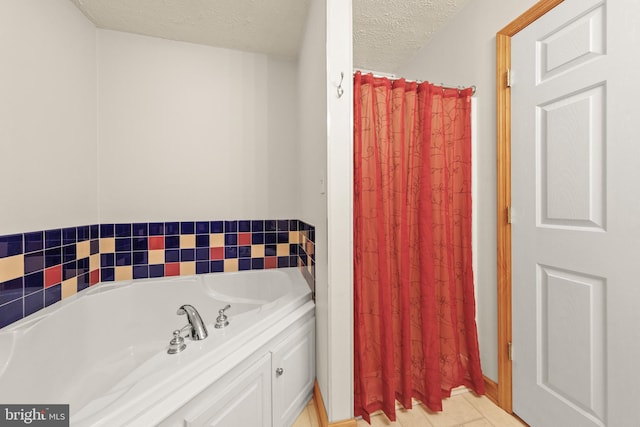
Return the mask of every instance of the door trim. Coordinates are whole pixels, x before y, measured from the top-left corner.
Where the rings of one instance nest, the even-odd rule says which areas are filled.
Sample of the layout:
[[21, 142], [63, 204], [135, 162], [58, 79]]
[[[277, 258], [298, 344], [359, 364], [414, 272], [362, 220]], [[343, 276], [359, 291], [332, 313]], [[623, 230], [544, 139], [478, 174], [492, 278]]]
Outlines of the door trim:
[[497, 240], [498, 350], [498, 374], [497, 395], [498, 405], [508, 412], [512, 414], [512, 363], [509, 359], [509, 344], [512, 340], [512, 267], [511, 226], [508, 221], [507, 211], [511, 204], [511, 91], [507, 84], [507, 71], [511, 66], [511, 37], [534, 22], [564, 0], [541, 0], [501, 30], [496, 35], [496, 106], [497, 126], [496, 130], [497, 144]]

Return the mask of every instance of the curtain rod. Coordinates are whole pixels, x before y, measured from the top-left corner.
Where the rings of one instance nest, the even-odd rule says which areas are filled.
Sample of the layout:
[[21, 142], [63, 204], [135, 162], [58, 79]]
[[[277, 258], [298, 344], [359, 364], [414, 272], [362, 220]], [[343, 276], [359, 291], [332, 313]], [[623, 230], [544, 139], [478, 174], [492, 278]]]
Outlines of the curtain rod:
[[[359, 71], [363, 74], [371, 74], [375, 77], [379, 77], [393, 79], [400, 79], [397, 75], [389, 73], [384, 73], [361, 69], [354, 68], [354, 73]], [[451, 86], [447, 86], [442, 83], [438, 84], [444, 89], [456, 89], [459, 91], [466, 88], [462, 86], [457, 86], [455, 87]], [[472, 96], [476, 94], [477, 89], [475, 85], [468, 86], [472, 89]], [[422, 83], [422, 80], [418, 80], [404, 79], [408, 82]]]

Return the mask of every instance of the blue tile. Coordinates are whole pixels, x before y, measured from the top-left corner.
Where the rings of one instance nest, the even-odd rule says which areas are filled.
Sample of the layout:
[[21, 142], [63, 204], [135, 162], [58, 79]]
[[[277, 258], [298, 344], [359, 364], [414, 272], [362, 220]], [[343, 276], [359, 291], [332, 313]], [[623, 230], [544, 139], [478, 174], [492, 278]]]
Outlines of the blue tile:
[[94, 224], [90, 226], [90, 239], [99, 239], [100, 237], [99, 226], [98, 224]]
[[25, 317], [43, 308], [44, 308], [44, 295], [45, 293], [44, 290], [37, 292], [27, 296], [24, 299], [24, 313]]
[[237, 221], [224, 221], [224, 231], [225, 233], [230, 232], [237, 232], [238, 228], [238, 224]]
[[209, 234], [210, 227], [209, 226], [209, 222], [204, 221], [200, 221], [195, 223], [195, 233], [198, 234]]
[[180, 223], [178, 222], [166, 222], [164, 225], [165, 232], [164, 234], [168, 236], [171, 235], [179, 235], [180, 233]]
[[262, 220], [253, 220], [255, 221], [251, 221], [251, 231], [256, 232], [260, 232], [264, 231], [264, 221]]
[[133, 240], [133, 249], [134, 251], [138, 251], [147, 250], [148, 248], [148, 238], [146, 237], [134, 237]]
[[115, 254], [115, 265], [118, 266], [127, 266], [132, 265], [132, 253], [130, 252], [119, 252]]
[[240, 259], [238, 263], [238, 269], [241, 271], [247, 270], [251, 270], [252, 268], [252, 260], [248, 258], [244, 258], [246, 259]]
[[180, 250], [178, 249], [167, 249], [169, 250], [165, 250], [165, 263], [180, 262]]
[[180, 248], [180, 236], [166, 236], [164, 245], [165, 249], [176, 249]]
[[132, 232], [132, 225], [129, 223], [122, 223], [120, 224], [115, 224], [115, 237], [130, 237]]
[[290, 249], [289, 250], [290, 255], [298, 255], [298, 244], [289, 244]]
[[38, 271], [43, 270], [45, 265], [44, 251], [37, 251], [39, 252], [34, 252], [24, 255], [24, 274], [26, 274]]
[[152, 236], [157, 236], [164, 235], [164, 223], [149, 223], [149, 235]]
[[89, 267], [90, 265], [88, 256], [84, 258], [80, 259], [77, 260], [77, 273], [78, 275], [82, 274], [90, 272], [89, 271]]
[[277, 257], [277, 264], [278, 268], [285, 268], [289, 267], [289, 257], [287, 256], [281, 256]]
[[19, 277], [2, 283], [0, 283], [0, 305], [4, 304], [8, 302], [23, 297], [23, 278]]
[[276, 256], [277, 252], [277, 245], [273, 244], [268, 244], [266, 245], [265, 246], [265, 256]]
[[156, 265], [150, 265], [149, 268], [149, 277], [153, 278], [164, 277], [164, 266], [163, 264], [160, 264]]
[[133, 252], [133, 265], [139, 265], [148, 264], [148, 252], [146, 251], [139, 251], [141, 252], [135, 251], [137, 252]]
[[68, 227], [70, 228], [66, 228], [62, 229], [62, 244], [64, 245], [73, 244], [77, 242], [77, 240], [76, 227]]
[[239, 246], [238, 249], [238, 257], [241, 258], [250, 258], [251, 256], [251, 246]]
[[307, 257], [305, 256], [300, 256], [299, 259], [301, 261], [302, 265], [307, 266], [308, 262], [307, 264]]
[[[63, 264], [62, 270], [63, 276], [63, 280], [66, 280], [75, 277], [77, 274], [77, 261], [74, 261]], [[25, 284], [26, 286], [26, 281]]]
[[253, 270], [257, 270], [264, 269], [264, 258], [252, 258], [251, 261]]
[[19, 255], [23, 253], [23, 234], [16, 234], [10, 235], [0, 236], [0, 258], [11, 257], [9, 256]]
[[288, 231], [286, 232], [278, 232], [277, 235], [277, 243], [289, 243], [289, 235]]
[[297, 267], [298, 265], [298, 257], [293, 255], [289, 257], [289, 266], [292, 267]]
[[123, 238], [116, 238], [115, 241], [115, 248], [116, 252], [127, 252], [132, 250], [132, 239], [129, 237], [125, 237]]
[[298, 220], [289, 220], [289, 231], [298, 231]]
[[77, 235], [77, 240], [78, 242], [85, 241], [90, 239], [90, 230], [88, 224], [87, 226], [83, 226], [77, 227], [76, 231]]
[[211, 221], [210, 224], [210, 233], [223, 233], [224, 231], [224, 222], [222, 221]]
[[251, 230], [251, 221], [245, 220], [240, 220], [242, 221], [238, 221], [238, 231], [241, 232], [250, 232]]
[[180, 260], [184, 262], [191, 261], [195, 261], [195, 249], [181, 249], [181, 253]]
[[201, 248], [208, 248], [210, 243], [209, 234], [203, 234], [201, 235], [196, 235], [196, 247]]
[[133, 279], [137, 279], [148, 278], [149, 276], [149, 266], [145, 265], [137, 265], [133, 267]]
[[77, 292], [79, 292], [89, 287], [90, 275], [89, 273], [85, 273], [80, 275], [77, 277], [77, 287], [76, 285]]
[[310, 227], [309, 232], [309, 240], [312, 240], [310, 241], [315, 242], [315, 227]]
[[277, 242], [277, 234], [275, 233], [265, 233], [265, 238], [264, 243], [267, 244], [276, 244]]
[[277, 224], [275, 220], [265, 220], [265, 231], [276, 231], [277, 229]]
[[45, 250], [45, 268], [46, 268], [58, 265], [62, 263], [62, 248], [60, 247]]
[[73, 244], [65, 246], [62, 248], [63, 252], [63, 263], [72, 261], [76, 260], [77, 256], [77, 249], [76, 244]]
[[97, 239], [90, 241], [90, 255], [94, 255], [99, 253], [99, 240]]
[[237, 234], [235, 233], [225, 233], [224, 236], [224, 242], [225, 246], [232, 246], [237, 245]]
[[100, 238], [106, 238], [115, 237], [115, 225], [113, 224], [101, 224], [100, 227]]
[[105, 268], [101, 268], [101, 280], [102, 282], [113, 281], [115, 280], [115, 269], [112, 267], [109, 267]]
[[132, 226], [132, 235], [135, 236], [139, 236], [141, 237], [148, 236], [148, 224], [146, 223], [134, 223]]
[[115, 264], [115, 254], [113, 253], [104, 253], [100, 255], [101, 263], [101, 267], [113, 267]]
[[224, 261], [220, 260], [210, 261], [210, 272], [214, 273], [215, 272], [224, 272]]
[[208, 262], [210, 255], [210, 250], [207, 246], [207, 248], [197, 248], [196, 251], [196, 260], [199, 261], [207, 260]]
[[62, 229], [53, 229], [51, 230], [45, 230], [45, 248], [51, 248], [58, 247], [62, 246]]
[[264, 236], [265, 236], [263, 232], [253, 232], [252, 235], [252, 244], [264, 244]]
[[61, 285], [55, 285], [44, 290], [45, 295], [44, 296], [45, 308], [61, 300]]
[[195, 222], [181, 222], [180, 225], [180, 234], [195, 234]]
[[28, 295], [41, 290], [44, 289], [44, 271], [37, 272], [24, 276], [24, 295]]
[[210, 265], [209, 261], [199, 261], [197, 262], [196, 263], [196, 274], [206, 274], [210, 272]]
[[42, 250], [44, 247], [44, 231], [36, 231], [38, 232], [24, 233], [24, 252], [26, 253], [38, 251]]
[[225, 247], [225, 259], [236, 258], [237, 258], [237, 247], [233, 246], [231, 247]]
[[289, 231], [289, 221], [287, 220], [277, 220], [277, 231]]
[[23, 302], [22, 298], [20, 299], [0, 306], [0, 328], [8, 325], [23, 318]]

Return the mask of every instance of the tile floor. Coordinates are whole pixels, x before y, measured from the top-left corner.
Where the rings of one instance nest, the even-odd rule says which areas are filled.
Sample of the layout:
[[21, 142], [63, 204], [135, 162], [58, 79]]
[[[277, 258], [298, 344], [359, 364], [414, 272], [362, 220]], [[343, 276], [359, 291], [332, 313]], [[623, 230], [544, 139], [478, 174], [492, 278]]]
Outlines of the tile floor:
[[[444, 412], [438, 413], [430, 412], [421, 405], [415, 405], [412, 410], [397, 409], [396, 413], [397, 421], [392, 424], [383, 413], [371, 417], [371, 426], [376, 427], [388, 426], [393, 427], [524, 427], [522, 423], [508, 414], [485, 397], [478, 397], [471, 393], [464, 390], [443, 401]], [[312, 400], [292, 427], [319, 427], [315, 407]], [[358, 420], [357, 427], [369, 427], [368, 423], [363, 420]]]

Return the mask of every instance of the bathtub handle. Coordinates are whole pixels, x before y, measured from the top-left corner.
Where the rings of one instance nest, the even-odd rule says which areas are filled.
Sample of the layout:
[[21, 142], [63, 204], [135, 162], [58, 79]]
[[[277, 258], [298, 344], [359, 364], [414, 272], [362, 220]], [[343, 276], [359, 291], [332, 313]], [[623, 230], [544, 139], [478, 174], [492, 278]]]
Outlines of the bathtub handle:
[[232, 307], [230, 305], [226, 305], [224, 308], [219, 310], [219, 314], [216, 320], [215, 328], [220, 329], [225, 327], [229, 325], [228, 318], [225, 313], [225, 311]]
[[280, 376], [283, 375], [284, 371], [284, 369], [280, 367], [275, 370], [276, 376]]

